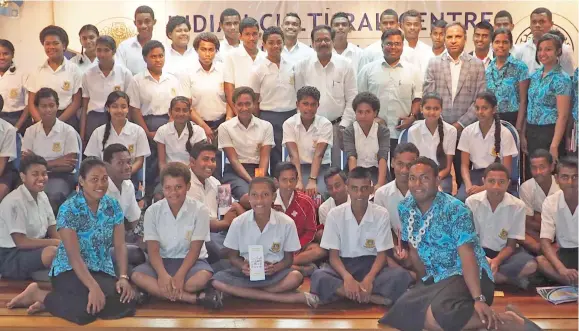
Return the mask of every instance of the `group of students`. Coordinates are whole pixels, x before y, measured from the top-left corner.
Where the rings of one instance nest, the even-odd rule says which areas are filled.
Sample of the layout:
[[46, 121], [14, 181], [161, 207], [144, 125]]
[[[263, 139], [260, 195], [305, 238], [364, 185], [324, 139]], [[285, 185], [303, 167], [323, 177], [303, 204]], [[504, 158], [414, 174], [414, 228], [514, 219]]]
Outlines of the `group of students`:
[[[380, 15], [382, 38], [362, 51], [346, 39], [351, 27], [347, 14], [335, 13], [330, 25], [315, 26], [311, 33], [313, 49], [296, 40], [302, 24], [298, 14], [287, 13], [281, 28], [271, 27], [260, 33], [258, 22], [229, 8], [220, 15], [224, 41], [209, 33], [199, 33], [189, 48], [190, 23], [182, 16], [170, 17], [166, 31], [171, 47], [151, 39], [156, 20], [152, 9], [143, 5], [134, 12], [138, 35], [118, 44], [89, 24], [78, 33], [84, 50], [70, 61], [64, 57], [69, 37], [61, 27], [48, 26], [39, 35], [49, 59], [29, 76], [15, 65], [13, 44], [0, 39], [0, 251], [0, 274], [7, 279], [28, 279], [49, 268], [53, 291], [42, 291], [35, 282], [7, 305], [11, 308], [28, 307], [30, 313], [43, 310], [83, 325], [100, 318], [118, 318], [134, 314], [141, 291], [160, 298], [218, 308], [223, 305], [223, 294], [258, 300], [300, 303], [313, 307], [343, 298], [393, 307], [381, 322], [402, 329], [453, 329], [495, 326], [512, 330], [521, 321], [516, 313], [495, 314], [490, 309], [494, 283], [508, 283], [527, 289], [530, 276], [538, 270], [557, 283], [577, 284], [577, 161], [564, 157], [563, 140], [577, 138], [577, 69], [572, 82], [567, 72], [575, 66], [547, 8], [537, 8], [531, 15], [532, 41], [513, 47], [511, 15], [502, 10], [495, 17], [495, 27], [484, 21], [474, 26], [475, 52], [465, 55], [466, 29], [458, 23], [434, 22], [431, 33], [432, 48], [419, 41], [420, 14], [410, 9], [401, 16], [389, 8]], [[248, 246], [261, 245], [264, 249], [266, 281], [249, 281]], [[224, 215], [219, 212], [217, 194], [220, 183], [229, 183], [235, 202]], [[519, 186], [512, 173], [523, 151], [527, 153], [530, 179]], [[136, 232], [140, 226], [147, 256], [136, 243], [125, 243], [125, 231]], [[148, 203], [143, 223], [136, 193], [143, 184]], [[295, 292], [306, 276], [312, 279], [310, 292]], [[459, 193], [452, 198], [452, 165]], [[529, 53], [542, 66], [528, 64]], [[24, 136], [17, 152], [17, 131]], [[424, 318], [403, 318], [419, 311]], [[261, 36], [266, 53], [257, 47]], [[322, 204], [318, 196], [330, 195]]]

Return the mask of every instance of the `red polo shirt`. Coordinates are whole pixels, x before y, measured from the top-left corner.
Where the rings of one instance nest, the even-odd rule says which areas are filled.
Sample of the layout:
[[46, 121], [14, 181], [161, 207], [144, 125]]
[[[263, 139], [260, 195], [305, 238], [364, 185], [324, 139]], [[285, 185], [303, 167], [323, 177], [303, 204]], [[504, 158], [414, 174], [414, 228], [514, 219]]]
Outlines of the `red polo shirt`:
[[[297, 230], [301, 246], [303, 247], [313, 241], [317, 229], [316, 212], [314, 201], [309, 196], [302, 192], [298, 191], [294, 191], [294, 194], [289, 206], [285, 211], [285, 214], [289, 216], [294, 220]], [[279, 205], [278, 201], [281, 202], [281, 198], [278, 193], [278, 198], [275, 204]]]

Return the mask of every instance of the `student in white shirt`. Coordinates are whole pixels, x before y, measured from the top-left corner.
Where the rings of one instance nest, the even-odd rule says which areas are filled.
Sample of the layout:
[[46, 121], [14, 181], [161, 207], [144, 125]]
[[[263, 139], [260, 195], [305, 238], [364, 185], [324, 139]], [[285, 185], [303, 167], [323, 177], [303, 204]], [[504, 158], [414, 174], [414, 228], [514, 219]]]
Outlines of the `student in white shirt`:
[[493, 50], [491, 47], [494, 29], [490, 22], [485, 20], [480, 22], [475, 25], [473, 36], [473, 40], [474, 50], [470, 52], [470, 54], [482, 61], [484, 65], [485, 69], [487, 68], [494, 57], [493, 54]]
[[30, 74], [26, 82], [26, 88], [28, 92], [28, 107], [30, 115], [35, 122], [41, 121], [41, 117], [37, 108], [34, 103], [36, 93], [42, 88], [47, 87], [55, 91], [58, 95], [60, 107], [57, 114], [59, 120], [66, 122], [78, 131], [78, 121], [76, 113], [81, 104], [81, 96], [82, 72], [77, 65], [68, 60], [64, 56], [64, 51], [67, 49], [69, 42], [68, 36], [65, 30], [57, 26], [51, 25], [44, 28], [40, 33], [40, 40], [43, 47], [48, 58], [46, 62]]
[[241, 16], [238, 11], [232, 8], [227, 8], [220, 14], [219, 21], [219, 28], [224, 32], [224, 38], [220, 42], [220, 46], [216, 48], [219, 52], [215, 55], [215, 60], [223, 63], [229, 52], [236, 48], [240, 47], [240, 38], [239, 27], [241, 19]]
[[283, 30], [284, 40], [282, 53], [287, 60], [295, 64], [306, 58], [313, 56], [315, 53], [311, 47], [298, 40], [299, 33], [302, 32], [301, 19], [297, 13], [293, 12], [288, 12], [283, 19], [283, 22], [280, 28]]
[[358, 65], [363, 51], [360, 47], [348, 41], [348, 35], [350, 32], [355, 30], [351, 23], [348, 15], [344, 12], [337, 12], [332, 17], [329, 24], [335, 33], [335, 37], [333, 45], [333, 52], [348, 58], [351, 62], [355, 73], [358, 72]]
[[431, 51], [433, 56], [438, 56], [442, 54], [446, 50], [445, 41], [445, 29], [447, 22], [441, 19], [434, 22], [431, 26], [430, 38], [432, 43]]
[[476, 231], [480, 239], [480, 243], [486, 254], [496, 284], [510, 283], [525, 289], [529, 286], [528, 277], [537, 271], [537, 261], [521, 247], [517, 249], [517, 242], [525, 239], [525, 204], [520, 200], [507, 192], [510, 182], [510, 175], [508, 169], [500, 163], [493, 163], [484, 170], [484, 190], [467, 198], [465, 204], [472, 211]]
[[18, 69], [14, 62], [15, 49], [13, 44], [8, 40], [0, 39], [0, 96], [4, 101], [3, 107], [0, 107], [0, 118], [10, 123], [22, 134], [32, 123], [26, 102], [26, 93], [25, 82], [28, 76], [19, 65]]
[[239, 32], [242, 45], [231, 51], [224, 60], [224, 90], [228, 106], [235, 112], [235, 106], [232, 98], [234, 91], [237, 87], [247, 86], [251, 86], [250, 74], [254, 63], [258, 57], [264, 57], [265, 53], [259, 49], [258, 44], [261, 35], [259, 31], [259, 23], [253, 18], [247, 17], [243, 19], [239, 25]]
[[541, 248], [540, 237], [542, 217], [542, 206], [546, 198], [559, 191], [560, 189], [555, 178], [552, 174], [555, 170], [555, 166], [552, 155], [546, 150], [542, 149], [538, 149], [529, 156], [530, 168], [532, 176], [533, 177], [522, 183], [519, 189], [519, 196], [526, 206], [526, 215], [525, 240], [520, 244], [533, 255], [541, 255]]
[[189, 46], [191, 25], [188, 19], [182, 16], [176, 15], [178, 16], [171, 16], [166, 25], [166, 35], [172, 42], [166, 51], [165, 70], [178, 76], [182, 72], [191, 67], [199, 60], [195, 49]]
[[[229, 250], [228, 256], [232, 267], [216, 273], [213, 277], [212, 286], [219, 291], [242, 298], [283, 303], [303, 303], [314, 308], [317, 304], [315, 297], [306, 292], [297, 292], [296, 289], [302, 284], [303, 276], [299, 271], [291, 269], [294, 254], [301, 249], [296, 227], [293, 220], [282, 212], [276, 211], [272, 207], [276, 197], [276, 189], [274, 181], [267, 177], [259, 177], [252, 180], [250, 186], [250, 202], [252, 209], [237, 217], [230, 226], [224, 244]], [[261, 280], [250, 281], [250, 266], [249, 251], [252, 245], [259, 245], [262, 249], [265, 278]]]
[[134, 24], [137, 29], [138, 35], [127, 39], [120, 43], [116, 55], [116, 60], [128, 69], [135, 75], [141, 72], [147, 68], [146, 63], [143, 58], [142, 51], [145, 44], [152, 40], [154, 26], [157, 22], [153, 11], [149, 6], [144, 5], [139, 7], [135, 10], [134, 19]]
[[191, 176], [189, 168], [181, 162], [170, 163], [162, 170], [160, 175], [165, 198], [155, 203], [148, 208], [145, 214], [144, 227], [144, 239], [147, 245], [149, 261], [135, 268], [132, 277], [134, 283], [155, 297], [172, 301], [179, 301], [193, 304], [197, 304], [210, 308], [220, 308], [222, 304], [220, 294], [210, 288], [206, 289], [207, 285], [213, 274], [211, 267], [206, 261], [207, 253], [204, 242], [209, 240], [209, 211], [203, 204], [187, 196], [187, 192], [190, 187]]
[[274, 140], [276, 145], [272, 148], [270, 165], [273, 170], [278, 163], [282, 161], [282, 151], [283, 125], [286, 120], [296, 114], [296, 101], [295, 74], [294, 63], [289, 61], [281, 52], [284, 41], [284, 36], [280, 28], [273, 26], [264, 30], [263, 37], [263, 43], [267, 56], [258, 58], [254, 62], [250, 75], [250, 87], [258, 94], [259, 100], [258, 106], [260, 118], [272, 124], [274, 131]]
[[329, 147], [333, 142], [333, 128], [331, 122], [327, 119], [317, 114], [320, 98], [320, 93], [317, 88], [309, 86], [304, 86], [297, 91], [297, 108], [299, 113], [287, 120], [283, 125], [283, 143], [288, 150], [289, 160], [295, 165], [298, 170], [298, 181], [296, 189], [303, 191], [312, 198], [319, 192], [324, 194], [326, 190], [323, 178], [325, 172], [329, 169], [331, 160]]
[[324, 176], [324, 180], [330, 197], [320, 205], [318, 209], [318, 215], [319, 225], [315, 237], [315, 242], [320, 242], [323, 235], [323, 231], [327, 218], [329, 212], [336, 207], [350, 201], [350, 197], [348, 194], [346, 185], [347, 175], [338, 167], [331, 167]]
[[84, 73], [94, 64], [98, 63], [98, 60], [96, 50], [96, 41], [99, 36], [99, 32], [97, 27], [91, 24], [87, 24], [82, 27], [79, 32], [79, 36], [81, 45], [81, 52], [69, 60], [76, 64], [81, 70]]
[[329, 264], [315, 271], [311, 277], [311, 292], [319, 298], [320, 304], [325, 304], [344, 298], [359, 303], [370, 303], [378, 305], [390, 306], [402, 295], [413, 281], [412, 277], [406, 269], [402, 268], [388, 255], [388, 251], [394, 247], [390, 226], [388, 211], [382, 207], [369, 202], [369, 196], [374, 192], [370, 172], [362, 167], [357, 167], [349, 172], [347, 183], [351, 202], [340, 205], [329, 212], [320, 246], [329, 251]]
[[[540, 238], [543, 256], [538, 256], [539, 270], [549, 278], [565, 285], [577, 285], [578, 281], [578, 212], [578, 167], [576, 158], [566, 157], [558, 160], [556, 179], [561, 190], [547, 197], [542, 207], [542, 218]], [[557, 252], [552, 245], [555, 239], [559, 246]]]
[[118, 91], [126, 92], [133, 78], [132, 73], [122, 65], [115, 61], [116, 44], [113, 38], [109, 36], [101, 36], [96, 41], [96, 45], [97, 63], [86, 71], [83, 75], [82, 80], [82, 107], [80, 121], [80, 133], [85, 146], [95, 129], [107, 123], [107, 116], [105, 108], [105, 104], [108, 97], [111, 92]]
[[50, 204], [44, 190], [47, 179], [47, 161], [40, 156], [34, 154], [23, 158], [20, 165], [20, 177], [22, 184], [8, 195], [0, 204], [0, 273], [3, 278], [25, 280], [30, 278], [34, 272], [50, 268], [60, 242], [60, 237], [56, 229], [56, 221]]
[[140, 127], [127, 119], [129, 108], [130, 100], [127, 94], [121, 91], [115, 91], [110, 93], [105, 104], [105, 109], [107, 116], [107, 120], [106, 124], [101, 126], [94, 131], [84, 151], [84, 155], [89, 156], [94, 156], [102, 159], [105, 148], [111, 144], [119, 143], [127, 147], [132, 159], [132, 168], [131, 173], [136, 174], [142, 167], [144, 162], [144, 158], [151, 154], [144, 130]]
[[39, 111], [40, 121], [28, 128], [22, 140], [22, 157], [33, 153], [45, 158], [47, 162], [48, 180], [44, 190], [56, 215], [60, 206], [68, 197], [73, 190], [76, 184], [73, 172], [80, 156], [80, 147], [78, 143], [78, 134], [73, 127], [56, 118], [59, 102], [59, 98], [57, 92], [49, 88], [42, 88], [35, 93], [34, 106]]
[[334, 127], [331, 157], [332, 166], [339, 166], [342, 162], [341, 152], [343, 148], [342, 135], [343, 130], [353, 122], [355, 115], [351, 106], [354, 98], [357, 94], [356, 74], [350, 61], [346, 58], [340, 55], [332, 53], [335, 33], [328, 25], [318, 25], [311, 31], [311, 38], [317, 55], [310, 57], [299, 62], [296, 66], [296, 89], [306, 86], [316, 87], [320, 91], [321, 97], [319, 103], [318, 114], [328, 119]]
[[376, 119], [380, 110], [380, 101], [375, 95], [369, 92], [361, 92], [353, 99], [353, 106], [356, 116], [356, 121], [345, 130], [343, 135], [344, 143], [344, 151], [347, 157], [348, 163], [348, 169], [351, 170], [357, 167], [362, 167], [370, 171], [375, 190], [387, 183], [388, 160], [390, 148], [390, 133], [388, 128], [385, 124], [377, 122]]
[[[382, 40], [380, 39], [367, 46], [363, 50], [363, 52], [358, 65], [358, 70], [361, 70], [365, 65], [383, 57], [383, 53]], [[380, 36], [382, 36], [383, 32], [389, 29], [399, 29], [399, 19], [398, 15], [396, 11], [392, 9], [385, 9], [380, 15], [380, 27], [379, 25], [380, 32]]]
[[[16, 179], [16, 171], [14, 171], [14, 166], [12, 162], [17, 156], [16, 136], [17, 134], [16, 129], [9, 123], [0, 118], [0, 201], [13, 189]], [[0, 112], [1, 114], [3, 103], [3, 99], [0, 94]]]
[[223, 151], [227, 157], [222, 182], [231, 185], [232, 196], [238, 201], [249, 192], [249, 182], [261, 172], [265, 174], [269, 170], [270, 151], [275, 144], [272, 125], [253, 115], [257, 98], [255, 92], [250, 87], [238, 87], [233, 94], [233, 101], [235, 105], [236, 117], [221, 124], [218, 131], [219, 149]]
[[478, 121], [468, 126], [462, 131], [457, 149], [461, 151], [461, 172], [464, 183], [460, 186], [456, 197], [461, 201], [465, 201], [468, 196], [475, 194], [484, 190], [482, 176], [485, 168], [494, 162], [500, 162], [508, 169], [512, 169], [512, 165], [513, 157], [518, 154], [518, 149], [511, 133], [507, 128], [502, 126], [497, 110], [497, 100], [494, 94], [485, 91], [478, 94], [475, 101], [474, 106]]
[[415, 65], [423, 76], [425, 75], [428, 63], [433, 54], [432, 55], [431, 47], [419, 39], [419, 35], [422, 29], [422, 18], [419, 11], [411, 9], [402, 14], [400, 18], [400, 27], [404, 34], [404, 46], [406, 58], [405, 59]]
[[438, 93], [434, 92], [429, 92], [422, 96], [421, 105], [421, 111], [425, 119], [408, 128], [407, 138], [407, 142], [412, 143], [418, 148], [421, 156], [426, 156], [433, 160], [438, 164], [440, 171], [438, 174], [442, 191], [451, 194], [452, 192], [452, 183], [451, 168], [456, 149], [457, 135], [457, 131], [455, 127], [443, 121], [441, 116], [442, 112], [442, 99]]

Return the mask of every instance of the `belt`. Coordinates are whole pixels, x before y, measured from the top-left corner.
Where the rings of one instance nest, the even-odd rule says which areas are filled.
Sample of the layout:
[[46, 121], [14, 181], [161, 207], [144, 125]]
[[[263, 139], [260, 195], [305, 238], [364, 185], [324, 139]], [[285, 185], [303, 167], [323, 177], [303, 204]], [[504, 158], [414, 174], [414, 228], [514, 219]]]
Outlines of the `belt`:
[[343, 117], [340, 117], [332, 121], [331, 122], [332, 125], [339, 124], [341, 122], [342, 118]]

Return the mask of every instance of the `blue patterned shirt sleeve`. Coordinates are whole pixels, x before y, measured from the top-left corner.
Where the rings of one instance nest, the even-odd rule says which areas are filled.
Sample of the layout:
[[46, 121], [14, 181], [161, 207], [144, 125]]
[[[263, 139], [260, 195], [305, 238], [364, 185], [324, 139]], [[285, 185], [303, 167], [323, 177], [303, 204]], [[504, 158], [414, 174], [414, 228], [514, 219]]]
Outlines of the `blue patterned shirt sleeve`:
[[535, 125], [550, 125], [555, 124], [558, 116], [556, 98], [561, 95], [572, 96], [571, 78], [558, 66], [553, 69], [543, 78], [543, 67], [539, 68], [536, 72], [531, 75], [531, 80], [528, 92], [527, 123]]
[[528, 72], [528, 68], [525, 63], [511, 56], [510, 55], [501, 69], [498, 69], [495, 57], [490, 63], [485, 72], [487, 87], [488, 90], [494, 93], [497, 98], [498, 104], [498, 109], [499, 113], [516, 112], [519, 110], [520, 101], [519, 94], [519, 86], [520, 82], [529, 79]]
[[[573, 82], [574, 97], [572, 113], [572, 115], [575, 121], [578, 121], [579, 101], [578, 89], [579, 79], [579, 67], [575, 69], [572, 84]], [[579, 135], [576, 136], [579, 138]]]

